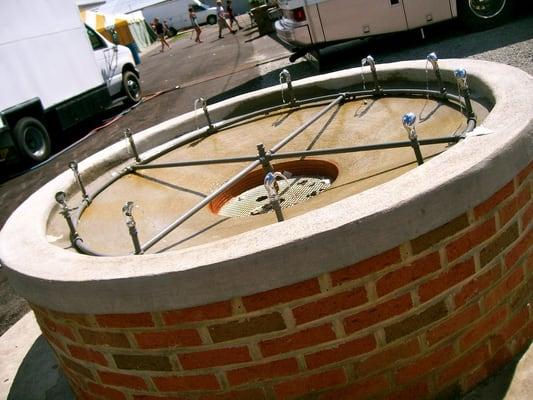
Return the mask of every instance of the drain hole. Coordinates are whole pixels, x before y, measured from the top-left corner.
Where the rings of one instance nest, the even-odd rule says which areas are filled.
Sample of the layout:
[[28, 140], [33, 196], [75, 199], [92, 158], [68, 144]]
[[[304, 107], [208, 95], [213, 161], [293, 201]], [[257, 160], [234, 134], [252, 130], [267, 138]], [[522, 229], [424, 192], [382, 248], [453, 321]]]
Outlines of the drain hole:
[[[327, 190], [337, 178], [338, 170], [334, 164], [321, 160], [299, 160], [273, 165], [275, 171], [283, 171], [287, 179], [278, 180], [280, 202], [282, 210], [309, 200]], [[220, 195], [210, 203], [210, 209], [216, 214], [229, 217], [237, 217], [258, 215], [273, 212], [269, 197], [263, 184], [264, 176], [264, 170], [255, 170], [238, 183]]]

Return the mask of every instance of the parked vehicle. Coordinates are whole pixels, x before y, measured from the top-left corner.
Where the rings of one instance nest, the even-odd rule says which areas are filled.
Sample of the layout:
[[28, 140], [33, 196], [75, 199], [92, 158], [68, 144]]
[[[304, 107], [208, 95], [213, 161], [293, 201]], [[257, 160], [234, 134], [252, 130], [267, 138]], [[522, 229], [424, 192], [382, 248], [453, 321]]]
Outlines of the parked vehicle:
[[177, 30], [192, 26], [189, 17], [188, 8], [192, 7], [197, 16], [198, 24], [215, 24], [217, 21], [216, 7], [209, 6], [197, 0], [173, 0], [154, 4], [141, 9], [146, 20], [151, 21], [155, 18], [161, 20], [166, 20], [169, 26]]
[[428, 25], [458, 17], [469, 27], [477, 30], [493, 26], [505, 20], [510, 14], [513, 4], [513, 0], [279, 0], [279, 6], [282, 12], [282, 18], [275, 23], [276, 35], [296, 53], [291, 56], [291, 62], [308, 52], [348, 40], [401, 31], [422, 28]]
[[114, 45], [81, 22], [78, 9], [72, 0], [1, 0], [0, 5], [0, 14], [5, 17], [0, 30], [0, 78], [1, 82], [0, 101], [0, 164], [16, 159], [22, 159], [31, 163], [41, 162], [51, 155], [51, 141], [58, 137], [63, 131], [104, 110], [118, 97], [131, 104], [141, 100], [139, 77], [131, 52], [127, 47]]

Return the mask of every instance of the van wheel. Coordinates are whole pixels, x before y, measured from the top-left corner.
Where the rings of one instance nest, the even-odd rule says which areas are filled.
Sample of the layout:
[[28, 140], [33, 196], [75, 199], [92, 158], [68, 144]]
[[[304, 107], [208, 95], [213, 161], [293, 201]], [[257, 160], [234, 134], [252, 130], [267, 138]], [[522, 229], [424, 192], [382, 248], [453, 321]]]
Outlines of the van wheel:
[[139, 80], [137, 76], [131, 71], [127, 71], [123, 73], [122, 81], [123, 91], [126, 96], [125, 103], [129, 105], [132, 105], [137, 103], [141, 100], [142, 96], [142, 92]]
[[208, 24], [213, 25], [217, 22], [217, 17], [214, 15], [209, 15], [206, 20]]
[[35, 162], [40, 162], [45, 160], [51, 155], [51, 143], [49, 135], [45, 126], [38, 120], [32, 117], [24, 117], [18, 121], [13, 130], [14, 139], [22, 156], [28, 161]]
[[473, 30], [481, 30], [496, 26], [504, 22], [511, 16], [513, 0], [461, 0], [459, 3], [459, 16], [466, 27]]

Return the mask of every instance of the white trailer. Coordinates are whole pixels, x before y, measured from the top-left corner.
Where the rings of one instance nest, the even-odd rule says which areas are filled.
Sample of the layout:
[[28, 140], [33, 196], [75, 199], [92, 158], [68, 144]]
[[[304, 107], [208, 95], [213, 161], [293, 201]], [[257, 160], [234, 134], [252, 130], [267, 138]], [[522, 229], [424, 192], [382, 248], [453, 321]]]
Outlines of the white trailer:
[[73, 0], [1, 0], [0, 13], [4, 18], [0, 28], [0, 163], [22, 158], [33, 163], [45, 160], [51, 154], [51, 141], [66, 129], [100, 112], [110, 105], [113, 98], [125, 96], [125, 100], [134, 103], [140, 100], [141, 95], [138, 75], [131, 52], [128, 48], [111, 44], [81, 21], [78, 9]]
[[166, 19], [168, 26], [177, 30], [191, 26], [191, 24], [188, 11], [189, 7], [192, 7], [197, 16], [198, 23], [201, 24], [206, 23], [215, 24], [217, 20], [216, 8], [205, 4], [197, 0], [173, 0], [169, 1], [165, 1], [142, 8], [142, 12], [146, 20], [152, 22], [154, 18], [158, 18], [162, 22]]

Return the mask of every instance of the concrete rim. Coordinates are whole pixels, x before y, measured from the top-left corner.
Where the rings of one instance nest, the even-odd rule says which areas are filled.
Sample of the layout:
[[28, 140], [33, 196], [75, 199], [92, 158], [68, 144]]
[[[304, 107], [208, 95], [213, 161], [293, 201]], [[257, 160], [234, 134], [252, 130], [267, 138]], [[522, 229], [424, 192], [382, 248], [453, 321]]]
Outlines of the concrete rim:
[[[533, 157], [533, 78], [523, 71], [506, 65], [480, 61], [451, 59], [438, 62], [445, 80], [450, 80], [454, 69], [464, 67], [468, 71], [470, 84], [496, 103], [482, 125], [494, 134], [471, 137], [421, 166], [391, 181], [330, 205], [289, 220], [208, 244], [162, 254], [134, 256], [95, 258], [60, 249], [46, 240], [46, 222], [54, 207], [53, 196], [59, 190], [72, 191], [74, 184], [71, 172], [66, 171], [35, 193], [14, 212], [0, 234], [0, 257], [16, 290], [31, 302], [60, 311], [83, 313], [114, 313], [190, 307], [254, 293], [295, 283], [351, 264], [389, 249], [445, 223], [487, 198], [529, 164]], [[318, 86], [325, 89], [360, 82], [360, 69], [356, 68], [293, 82], [295, 87]], [[80, 163], [80, 172], [93, 175], [128, 155], [123, 143], [118, 143]], [[195, 123], [192, 112], [165, 122], [136, 135], [139, 145], [145, 149], [152, 138], [168, 139], [179, 125], [191, 126]], [[377, 65], [379, 76], [398, 77], [402, 74], [410, 81], [425, 81], [425, 60]], [[272, 87], [234, 98], [209, 107], [216, 121], [234, 110], [241, 102], [278, 92], [278, 87]], [[451, 202], [460, 205], [456, 210], [446, 210], [443, 206]], [[376, 237], [375, 241], [369, 244], [367, 237]]]

